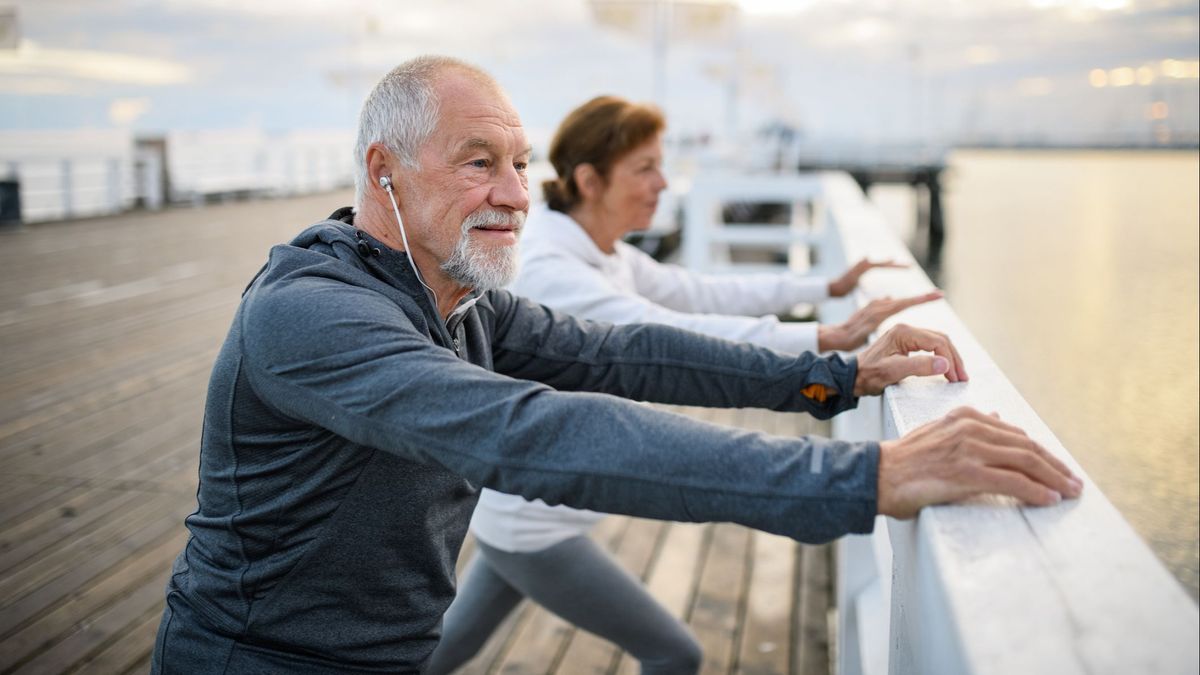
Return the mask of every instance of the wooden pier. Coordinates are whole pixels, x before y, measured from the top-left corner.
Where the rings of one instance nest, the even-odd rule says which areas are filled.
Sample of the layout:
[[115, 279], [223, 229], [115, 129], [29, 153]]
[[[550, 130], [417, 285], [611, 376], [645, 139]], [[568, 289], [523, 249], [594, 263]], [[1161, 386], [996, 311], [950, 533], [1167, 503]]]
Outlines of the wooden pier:
[[[348, 192], [287, 200], [238, 203], [30, 226], [0, 232], [0, 673], [145, 673], [161, 609], [166, 572], [186, 539], [182, 519], [194, 508], [201, 416], [208, 373], [242, 289], [265, 258], [267, 249], [351, 200]], [[828, 615], [831, 607], [832, 570], [829, 547], [811, 547], [728, 524], [685, 525], [616, 517], [605, 520], [594, 535], [647, 584], [655, 596], [690, 624], [705, 647], [704, 673], [829, 673]], [[636, 673], [636, 665], [608, 644], [573, 628], [537, 607], [527, 604], [517, 609], [463, 673]], [[709, 420], [785, 434], [828, 433], [828, 427], [801, 416], [752, 411], [680, 410]]]

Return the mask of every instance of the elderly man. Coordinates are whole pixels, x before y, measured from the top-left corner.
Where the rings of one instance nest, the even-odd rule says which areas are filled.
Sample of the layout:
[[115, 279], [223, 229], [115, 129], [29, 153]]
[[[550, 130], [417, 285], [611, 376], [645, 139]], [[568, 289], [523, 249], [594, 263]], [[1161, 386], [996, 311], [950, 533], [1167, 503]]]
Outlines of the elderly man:
[[966, 378], [962, 365], [945, 336], [909, 328], [892, 330], [855, 360], [806, 354], [797, 358], [658, 326], [613, 326], [576, 321], [497, 289], [514, 274], [517, 240], [529, 201], [524, 172], [530, 152], [516, 111], [494, 81], [477, 69], [452, 59], [425, 57], [403, 64], [382, 79], [365, 103], [359, 125], [356, 210], [342, 209], [273, 252], [245, 293], [210, 379], [202, 441], [197, 511], [186, 520], [192, 536], [175, 563], [153, 657], [153, 671], [167, 673], [420, 672], [438, 639], [442, 614], [454, 596], [454, 565], [480, 485], [569, 506], [673, 520], [727, 520], [811, 542], [871, 529], [877, 512], [907, 518], [923, 506], [984, 491], [1011, 494], [1031, 504], [1049, 504], [1080, 489], [1067, 469], [1017, 429], [966, 409], [895, 442], [851, 444], [813, 438], [780, 438], [706, 425], [617, 398], [712, 406], [756, 406], [830, 416], [908, 375], [944, 374], [951, 382]]

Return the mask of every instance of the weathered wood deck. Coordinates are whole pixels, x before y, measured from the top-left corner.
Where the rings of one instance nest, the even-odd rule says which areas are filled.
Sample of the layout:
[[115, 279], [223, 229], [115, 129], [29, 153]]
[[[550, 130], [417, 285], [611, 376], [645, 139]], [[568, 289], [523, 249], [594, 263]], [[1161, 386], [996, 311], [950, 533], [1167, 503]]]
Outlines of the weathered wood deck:
[[[202, 406], [208, 372], [242, 288], [272, 246], [351, 199], [346, 193], [280, 201], [258, 201], [38, 226], [0, 233], [0, 673], [145, 673], [161, 607], [166, 571], [186, 539], [182, 519], [193, 509]], [[611, 517], [595, 533], [667, 606], [690, 623], [705, 646], [704, 673], [827, 673], [829, 660], [826, 621], [831, 595], [830, 551], [728, 525], [685, 525]], [[637, 668], [610, 645], [571, 627], [535, 606], [519, 607], [464, 673], [627, 673]], [[710, 420], [788, 434], [828, 430], [799, 416], [759, 412], [686, 410]]]

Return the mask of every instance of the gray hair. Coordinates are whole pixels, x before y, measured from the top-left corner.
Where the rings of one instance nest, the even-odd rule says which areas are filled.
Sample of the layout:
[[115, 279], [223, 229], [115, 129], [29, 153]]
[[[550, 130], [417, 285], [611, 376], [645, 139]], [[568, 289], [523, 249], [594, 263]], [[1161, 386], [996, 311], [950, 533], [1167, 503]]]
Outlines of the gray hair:
[[369, 177], [366, 162], [367, 149], [373, 143], [381, 143], [397, 156], [404, 165], [414, 168], [418, 166], [417, 155], [420, 148], [436, 128], [439, 108], [434, 86], [438, 73], [449, 68], [459, 68], [490, 81], [493, 79], [479, 68], [454, 58], [441, 56], [422, 56], [410, 60], [396, 67], [380, 80], [365, 101], [360, 115], [355, 148], [355, 209], [361, 208], [368, 186]]

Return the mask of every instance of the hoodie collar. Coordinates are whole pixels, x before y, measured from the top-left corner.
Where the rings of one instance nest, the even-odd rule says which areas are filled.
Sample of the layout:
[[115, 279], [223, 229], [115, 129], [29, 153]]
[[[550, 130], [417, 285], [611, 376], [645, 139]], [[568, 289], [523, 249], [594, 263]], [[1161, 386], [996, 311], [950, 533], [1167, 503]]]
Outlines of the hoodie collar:
[[527, 226], [526, 239], [522, 242], [523, 250], [530, 257], [544, 253], [566, 253], [583, 261], [593, 267], [602, 268], [611, 263], [614, 255], [606, 254], [599, 248], [580, 224], [568, 215], [539, 205], [529, 216]]
[[[440, 317], [432, 296], [416, 276], [405, 251], [391, 248], [368, 233], [354, 226], [354, 211], [352, 207], [341, 207], [332, 213], [326, 222], [332, 221], [337, 231], [342, 235], [349, 235], [351, 241], [346, 241], [345, 236], [333, 237], [341, 243], [351, 246], [373, 274], [380, 277], [391, 285], [424, 297], [432, 314]], [[450, 313], [449, 320], [459, 317], [483, 296], [479, 291], [472, 289]]]

